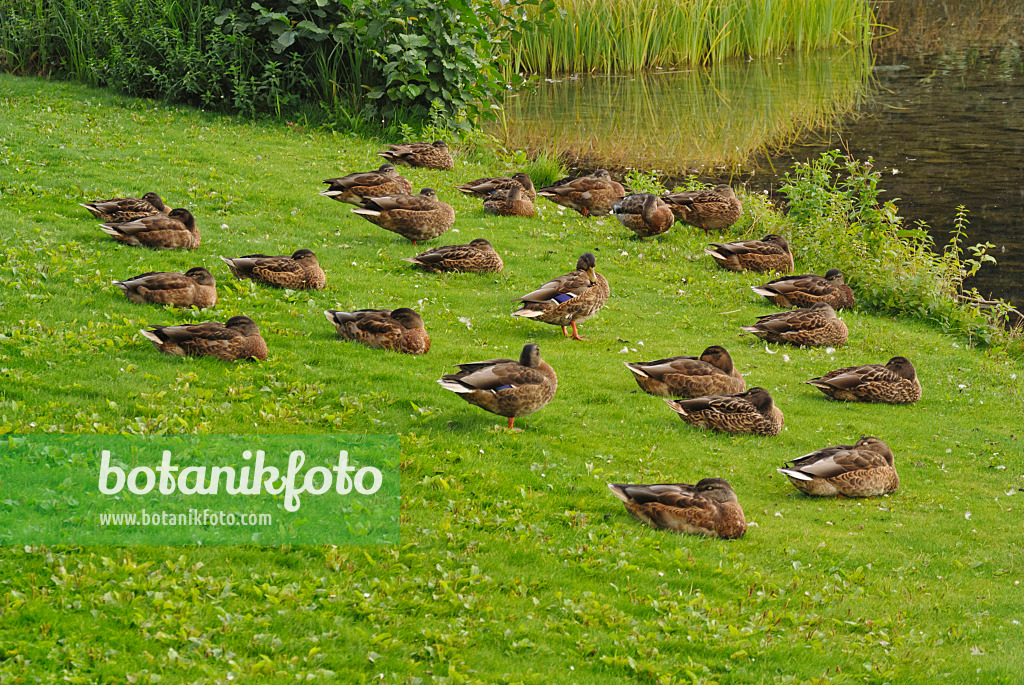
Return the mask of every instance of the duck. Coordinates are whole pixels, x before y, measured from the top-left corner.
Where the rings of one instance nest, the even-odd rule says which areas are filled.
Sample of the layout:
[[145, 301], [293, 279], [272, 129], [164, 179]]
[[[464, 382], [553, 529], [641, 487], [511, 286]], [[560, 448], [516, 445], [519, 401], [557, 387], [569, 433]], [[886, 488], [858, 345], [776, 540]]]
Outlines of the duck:
[[378, 153], [378, 155], [396, 164], [414, 167], [419, 167], [438, 170], [451, 170], [455, 165], [447, 144], [442, 141], [436, 141], [432, 143], [420, 142], [393, 145], [389, 145], [387, 150]]
[[211, 308], [218, 302], [215, 277], [204, 267], [194, 267], [183, 273], [175, 272], [148, 272], [120, 281], [113, 282], [129, 300], [135, 303], [151, 303], [181, 307]]
[[674, 222], [673, 212], [663, 199], [653, 194], [636, 194], [628, 196], [613, 205], [613, 212], [621, 224], [635, 233], [641, 238], [659, 235], [668, 231]]
[[337, 201], [351, 204], [362, 207], [365, 199], [397, 194], [412, 194], [412, 188], [411, 183], [397, 172], [395, 165], [390, 163], [384, 163], [375, 171], [359, 172], [336, 178], [326, 179], [322, 182], [330, 187], [319, 194]]
[[894, 455], [889, 446], [877, 437], [863, 437], [854, 445], [839, 445], [821, 449], [788, 462], [785, 468], [777, 468], [778, 473], [785, 475], [798, 490], [812, 496], [871, 497], [894, 493], [899, 488], [899, 477], [894, 464]]
[[475, 273], [498, 272], [503, 270], [503, 261], [490, 242], [483, 238], [477, 238], [467, 244], [451, 245], [434, 248], [404, 260], [411, 263], [418, 268], [429, 273], [448, 272], [471, 272]]
[[325, 318], [335, 326], [338, 336], [343, 339], [358, 342], [371, 348], [389, 350], [412, 355], [425, 354], [430, 350], [431, 340], [421, 316], [415, 311], [409, 308], [400, 308], [395, 310], [379, 309], [366, 309], [349, 312], [333, 310], [324, 310]]
[[241, 280], [248, 279], [271, 286], [296, 290], [319, 290], [324, 288], [326, 283], [325, 274], [318, 262], [315, 253], [308, 249], [299, 249], [290, 256], [272, 256], [257, 254], [233, 258], [220, 257], [229, 267], [234, 276]]
[[706, 232], [714, 230], [725, 230], [737, 222], [742, 214], [742, 202], [729, 184], [720, 184], [713, 189], [697, 190], [665, 195], [663, 199], [671, 208], [677, 220], [702, 229]]
[[873, 364], [838, 369], [805, 382], [820, 390], [832, 399], [844, 401], [901, 404], [915, 403], [922, 398], [922, 388], [913, 365], [908, 359], [902, 356], [897, 356], [890, 359], [885, 365]]
[[513, 216], [534, 217], [536, 208], [531, 200], [518, 185], [505, 189], [495, 190], [483, 203], [484, 212], [500, 216]]
[[739, 393], [747, 390], [744, 378], [734, 366], [732, 358], [723, 346], [714, 345], [706, 348], [699, 357], [679, 356], [649, 362], [623, 363], [632, 372], [639, 387], [650, 395], [690, 398], [713, 395]]
[[838, 269], [829, 269], [823, 277], [813, 274], [794, 275], [775, 279], [762, 286], [751, 286], [752, 291], [766, 298], [777, 306], [789, 308], [798, 307], [809, 307], [819, 302], [826, 302], [836, 309], [848, 309], [853, 307], [855, 300], [853, 291], [845, 282], [843, 273]]
[[731, 486], [726, 480], [719, 478], [703, 478], [694, 485], [683, 483], [639, 484], [608, 483], [609, 490], [623, 502], [627, 511], [637, 520], [657, 529], [679, 533], [696, 534], [725, 539], [737, 539], [743, 536], [748, 528], [745, 515]]
[[210, 322], [193, 325], [161, 326], [151, 326], [149, 330], [140, 329], [140, 333], [151, 341], [163, 354], [182, 356], [211, 356], [225, 361], [248, 360], [266, 360], [268, 353], [267, 345], [261, 335], [257, 324], [248, 316], [232, 316], [226, 323]]
[[127, 197], [114, 198], [87, 203], [79, 204], [85, 208], [96, 218], [108, 223], [122, 223], [146, 216], [170, 212], [170, 208], [166, 206], [160, 196], [154, 192], [147, 192], [141, 198]]
[[537, 196], [535, 187], [529, 175], [525, 173], [517, 173], [512, 176], [490, 177], [479, 178], [464, 184], [454, 186], [459, 191], [480, 199], [487, 199], [493, 191], [504, 190], [516, 186], [520, 187], [531, 201], [535, 201]]
[[371, 223], [409, 239], [415, 245], [420, 241], [433, 239], [448, 231], [455, 222], [455, 213], [451, 206], [438, 200], [435, 190], [431, 188], [423, 188], [418, 195], [400, 194], [364, 199], [364, 207], [350, 210]]
[[195, 249], [199, 247], [201, 239], [200, 233], [193, 216], [187, 209], [177, 208], [172, 210], [167, 214], [158, 214], [141, 217], [126, 222], [101, 224], [101, 229], [119, 243], [131, 246], [140, 246], [158, 250], [177, 249]]
[[774, 403], [770, 393], [762, 387], [755, 387], [745, 392], [722, 395], [716, 395], [679, 400], [665, 399], [666, 403], [677, 412], [682, 420], [699, 428], [707, 428], [721, 432], [775, 436], [781, 432], [784, 422], [784, 414]]
[[777, 271], [781, 273], [790, 273], [793, 269], [794, 263], [788, 242], [783, 237], [772, 233], [760, 240], [725, 243], [711, 243], [713, 248], [704, 251], [713, 258], [720, 267], [733, 271], [753, 271], [762, 272]]
[[575, 178], [565, 178], [537, 191], [539, 195], [547, 198], [556, 204], [575, 210], [584, 216], [605, 216], [612, 212], [614, 204], [624, 198], [626, 194], [622, 185], [612, 180], [608, 170], [598, 169], [594, 174]]
[[820, 302], [809, 308], [797, 309], [759, 317], [758, 322], [750, 326], [745, 326], [741, 329], [769, 342], [784, 343], [805, 346], [842, 346], [848, 340], [848, 328], [842, 320], [837, 318], [836, 312], [828, 303]]
[[546, 323], [561, 326], [563, 335], [568, 337], [567, 326], [571, 325], [573, 333], [572, 338], [576, 340], [586, 340], [578, 334], [577, 324], [585, 321], [597, 313], [606, 303], [610, 295], [610, 288], [606, 279], [595, 271], [596, 257], [588, 252], [579, 257], [574, 271], [551, 280], [536, 290], [515, 300], [523, 303], [512, 315], [536, 320]]
[[437, 381], [443, 388], [456, 393], [464, 400], [491, 413], [508, 418], [508, 429], [513, 430], [516, 418], [534, 413], [548, 404], [555, 395], [558, 382], [557, 375], [550, 365], [541, 360], [539, 346], [529, 342], [523, 347], [518, 361], [507, 359], [494, 359], [478, 362], [458, 364], [459, 372], [445, 375]]

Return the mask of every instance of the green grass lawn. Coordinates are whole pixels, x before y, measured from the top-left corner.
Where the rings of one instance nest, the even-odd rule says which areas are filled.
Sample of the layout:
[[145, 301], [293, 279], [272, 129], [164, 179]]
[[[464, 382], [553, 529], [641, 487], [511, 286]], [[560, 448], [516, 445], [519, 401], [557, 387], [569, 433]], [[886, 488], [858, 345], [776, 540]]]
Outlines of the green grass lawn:
[[[923, 324], [848, 311], [850, 342], [838, 351], [769, 347], [738, 329], [774, 309], [748, 290], [764, 277], [718, 271], [701, 252], [707, 238], [687, 226], [641, 244], [613, 219], [585, 219], [540, 199], [536, 219], [491, 218], [451, 185], [508, 170], [457, 160], [454, 171], [408, 170], [416, 190], [428, 184], [457, 209], [456, 228], [428, 246], [487, 237], [505, 258], [503, 274], [426, 275], [401, 260], [421, 250], [317, 194], [321, 179], [378, 166], [377, 145], [365, 140], [247, 122], [60, 83], [0, 76], [0, 432], [112, 432], [395, 433], [403, 445], [403, 536], [398, 548], [5, 548], [0, 554], [0, 682], [284, 682], [486, 683], [1019, 682], [1024, 639], [1021, 523], [1024, 512], [1024, 363], [977, 351]], [[768, 387], [787, 417], [780, 437], [712, 435], [689, 428], [660, 400], [640, 392], [622, 362], [698, 353], [710, 344], [725, 344], [749, 384]], [[752, 524], [745, 538], [729, 543], [645, 529], [630, 519], [605, 482], [695, 481], [709, 475], [730, 480]], [[518, 433], [434, 383], [456, 363], [512, 355], [532, 340], [559, 375], [558, 393], [546, 409], [517, 421]], [[894, 449], [902, 482], [898, 494], [877, 500], [813, 500], [798, 494], [775, 470], [783, 460], [864, 435], [878, 435]], [[196, 252], [162, 253], [116, 245], [77, 202], [152, 190], [195, 213], [204, 239]], [[606, 308], [579, 329], [589, 342], [565, 340], [557, 327], [511, 318], [512, 299], [571, 269], [582, 252], [592, 251], [613, 292]], [[258, 321], [271, 352], [266, 363], [233, 363], [162, 356], [137, 331], [145, 325], [225, 319], [243, 313]], [[910, 407], [835, 404], [802, 381], [842, 365], [883, 362], [899, 353], [913, 360], [924, 387], [924, 400]], [[430, 354], [414, 358], [339, 341], [321, 310], [404, 306], [418, 309], [434, 339]], [[202, 264], [219, 279], [217, 309], [193, 312], [130, 304], [110, 281], [150, 270], [183, 270]], [[324, 292], [292, 293], [235, 281], [218, 256], [290, 253], [299, 247], [315, 250], [329, 280]], [[787, 234], [785, 220], [748, 198], [746, 215], [729, 235]]]

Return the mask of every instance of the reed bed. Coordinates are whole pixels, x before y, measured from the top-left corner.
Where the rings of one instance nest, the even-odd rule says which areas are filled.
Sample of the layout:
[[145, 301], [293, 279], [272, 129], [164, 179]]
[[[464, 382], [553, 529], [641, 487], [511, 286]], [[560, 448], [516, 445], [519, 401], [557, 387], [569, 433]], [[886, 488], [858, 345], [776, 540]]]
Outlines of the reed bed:
[[635, 72], [652, 68], [717, 62], [732, 57], [773, 57], [788, 52], [806, 53], [827, 48], [869, 43], [875, 23], [870, 5], [863, 0], [678, 0], [668, 3], [651, 0], [556, 0], [557, 7], [565, 14], [550, 21], [546, 29], [527, 32], [512, 46], [511, 68], [521, 72], [552, 74], [588, 72]]

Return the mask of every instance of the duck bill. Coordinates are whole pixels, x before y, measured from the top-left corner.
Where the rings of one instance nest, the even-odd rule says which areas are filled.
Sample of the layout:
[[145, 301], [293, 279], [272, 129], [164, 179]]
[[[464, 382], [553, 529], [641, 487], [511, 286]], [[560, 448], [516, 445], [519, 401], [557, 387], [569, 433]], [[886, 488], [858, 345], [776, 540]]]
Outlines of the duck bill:
[[597, 281], [596, 279], [596, 275], [595, 271], [593, 267], [588, 267], [587, 272], [591, 285], [596, 285]]

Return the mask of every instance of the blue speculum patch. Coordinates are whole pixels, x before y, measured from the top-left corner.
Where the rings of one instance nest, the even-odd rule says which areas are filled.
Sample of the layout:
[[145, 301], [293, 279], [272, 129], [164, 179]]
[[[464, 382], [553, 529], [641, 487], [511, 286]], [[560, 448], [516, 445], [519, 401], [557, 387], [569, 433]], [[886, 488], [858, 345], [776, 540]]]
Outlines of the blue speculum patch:
[[494, 389], [495, 391], [499, 390], [512, 388], [514, 386], [506, 384], [498, 387]]
[[558, 294], [553, 299], [559, 303], [563, 303], [567, 301], [573, 297], [569, 294]]

